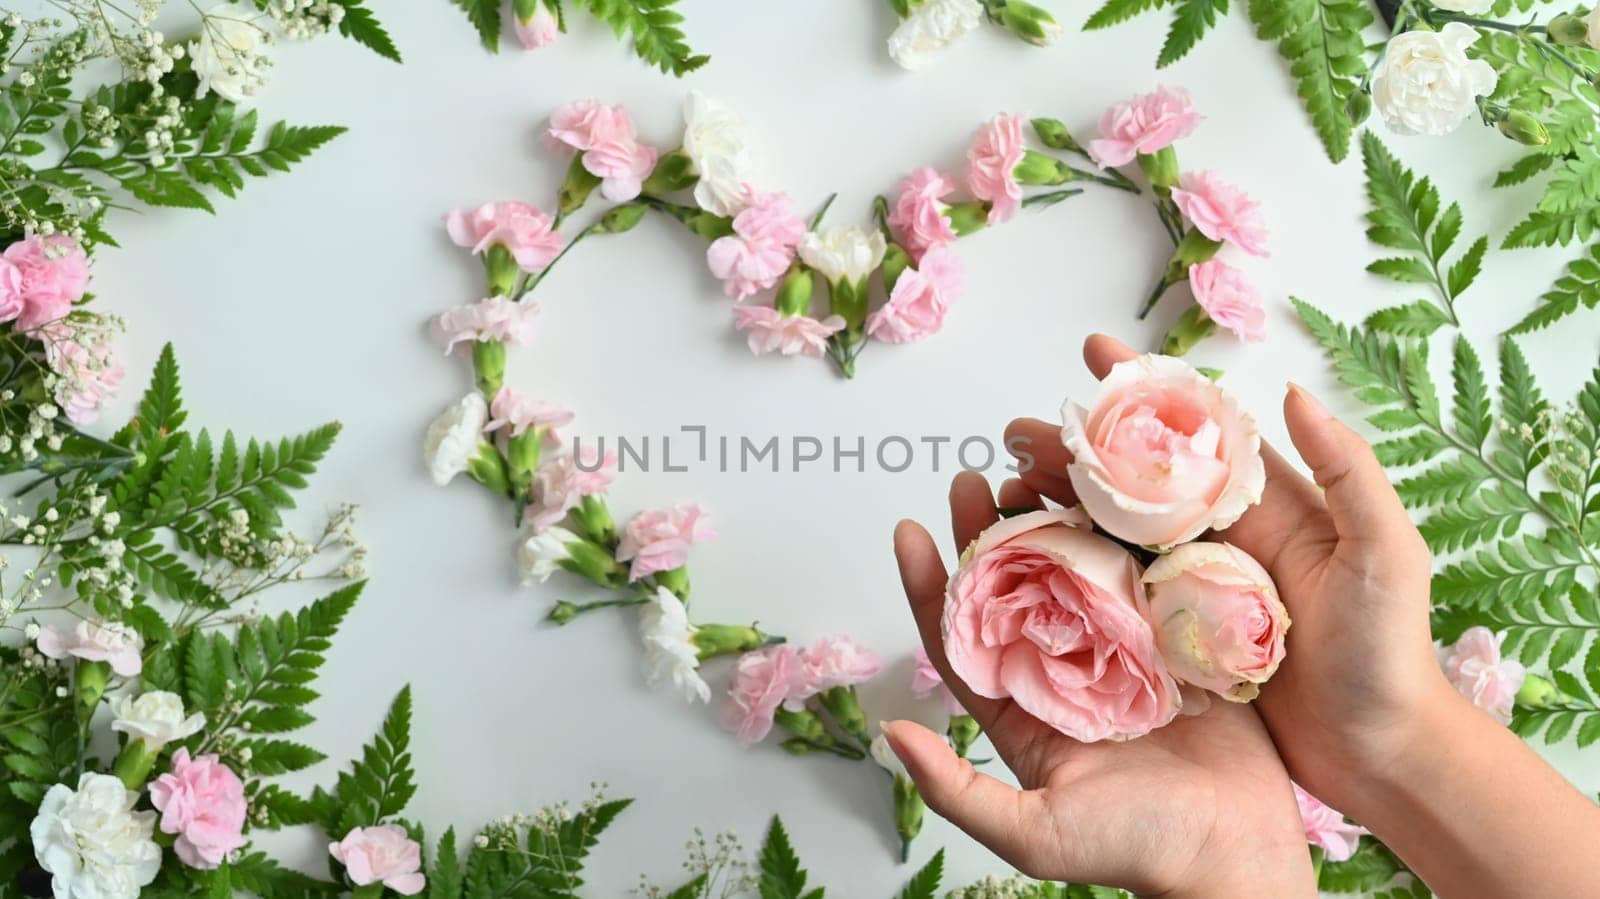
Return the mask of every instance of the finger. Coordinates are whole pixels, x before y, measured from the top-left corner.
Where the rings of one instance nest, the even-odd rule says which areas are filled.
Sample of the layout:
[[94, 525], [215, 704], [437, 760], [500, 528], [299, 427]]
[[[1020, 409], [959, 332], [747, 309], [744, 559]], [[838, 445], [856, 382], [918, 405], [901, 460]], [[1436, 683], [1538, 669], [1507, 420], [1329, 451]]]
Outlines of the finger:
[[1021, 479], [1013, 478], [1003, 482], [999, 491], [997, 501], [1000, 508], [1007, 510], [1037, 510], [1043, 508], [1043, 504], [1038, 494], [1027, 486]]
[[904, 519], [897, 525], [894, 536], [895, 552], [903, 586], [927, 656], [945, 683], [962, 705], [984, 728], [993, 722], [1003, 706], [1001, 702], [977, 696], [951, 671], [945, 654], [941, 624], [947, 576], [934, 541], [925, 529], [915, 522]]
[[943, 738], [922, 726], [908, 721], [895, 721], [884, 724], [884, 732], [891, 748], [902, 762], [928, 807], [1018, 868], [1027, 868], [1045, 852], [1056, 855], [1062, 847], [1045, 845], [1052, 830], [1045, 801], [1037, 791], [1023, 791], [976, 770], [970, 762], [957, 756]]
[[969, 471], [963, 471], [952, 480], [949, 495], [951, 518], [956, 550], [958, 556], [985, 529], [998, 520], [998, 513], [988, 482], [982, 475]]
[[[1026, 482], [1056, 486], [1072, 499], [1066, 505], [1076, 504], [1066, 472], [1073, 458], [1062, 443], [1060, 425], [1033, 418], [1018, 418], [1009, 423], [1005, 431], [1005, 444], [1007, 449], [1017, 460], [1016, 469]], [[1039, 492], [1061, 501], [1048, 490]]]
[[1291, 384], [1284, 401], [1284, 414], [1290, 437], [1324, 494], [1326, 505], [1341, 542], [1381, 545], [1400, 545], [1420, 539], [1414, 525], [1370, 446], [1360, 435], [1333, 417], [1317, 399], [1298, 385]]
[[1087, 366], [1097, 379], [1103, 379], [1117, 363], [1138, 357], [1138, 353], [1120, 341], [1101, 332], [1089, 336], [1085, 341], [1083, 348], [1083, 356]]

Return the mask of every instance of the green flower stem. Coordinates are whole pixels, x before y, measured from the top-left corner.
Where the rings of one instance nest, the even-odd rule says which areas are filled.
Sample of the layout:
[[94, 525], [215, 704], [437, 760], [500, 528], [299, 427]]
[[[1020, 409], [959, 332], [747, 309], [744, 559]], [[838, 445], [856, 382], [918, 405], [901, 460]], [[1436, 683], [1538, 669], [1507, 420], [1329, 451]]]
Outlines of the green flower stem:
[[579, 603], [560, 601], [545, 618], [558, 625], [564, 625], [581, 615], [604, 608], [636, 606], [652, 602], [648, 595], [630, 595], [610, 599]]
[[549, 273], [564, 257], [569, 251], [584, 239], [599, 228], [599, 224], [595, 223], [578, 232], [560, 251], [554, 259], [536, 274], [529, 277], [513, 298], [519, 300], [536, 288]]

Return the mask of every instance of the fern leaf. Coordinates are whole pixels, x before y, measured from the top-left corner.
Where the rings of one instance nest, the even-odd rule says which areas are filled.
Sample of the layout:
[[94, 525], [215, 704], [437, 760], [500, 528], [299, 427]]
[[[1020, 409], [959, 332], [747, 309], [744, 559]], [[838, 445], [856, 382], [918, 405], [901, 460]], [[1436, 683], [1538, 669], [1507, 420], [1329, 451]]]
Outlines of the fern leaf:
[[1103, 29], [1128, 21], [1142, 13], [1160, 8], [1168, 4], [1171, 0], [1108, 0], [1083, 24], [1083, 30], [1087, 31]]
[[1174, 18], [1158, 58], [1157, 67], [1164, 68], [1179, 60], [1189, 53], [1209, 29], [1215, 26], [1218, 16], [1228, 13], [1229, 0], [1177, 0]]
[[935, 899], [943, 875], [944, 853], [942, 849], [935, 853], [928, 863], [915, 874], [897, 896], [897, 899]]
[[1567, 264], [1566, 269], [1551, 288], [1539, 298], [1538, 305], [1518, 323], [1508, 330], [1506, 334], [1523, 334], [1548, 327], [1576, 312], [1580, 307], [1592, 309], [1600, 304], [1600, 241], [1588, 247], [1586, 251]]
[[1354, 127], [1346, 110], [1346, 101], [1366, 73], [1363, 32], [1374, 20], [1364, 0], [1249, 0], [1248, 11], [1260, 39], [1278, 41], [1280, 54], [1287, 60], [1299, 94], [1330, 159], [1337, 163], [1347, 156]]
[[340, 34], [367, 47], [383, 57], [401, 63], [402, 57], [392, 38], [373, 13], [361, 0], [332, 0], [345, 10], [339, 25]]
[[678, 0], [573, 0], [598, 19], [608, 25], [618, 37], [630, 36], [633, 49], [639, 58], [663, 71], [680, 77], [701, 67], [709, 61], [709, 57], [694, 54], [687, 44], [685, 35], [679, 26], [684, 19], [674, 8]]
[[502, 4], [497, 0], [451, 0], [455, 5], [462, 9], [477, 32], [484, 47], [492, 52], [497, 52], [502, 29], [501, 8]]
[[780, 819], [775, 815], [769, 826], [759, 857], [759, 891], [761, 899], [801, 899], [805, 891], [807, 875], [795, 853]]

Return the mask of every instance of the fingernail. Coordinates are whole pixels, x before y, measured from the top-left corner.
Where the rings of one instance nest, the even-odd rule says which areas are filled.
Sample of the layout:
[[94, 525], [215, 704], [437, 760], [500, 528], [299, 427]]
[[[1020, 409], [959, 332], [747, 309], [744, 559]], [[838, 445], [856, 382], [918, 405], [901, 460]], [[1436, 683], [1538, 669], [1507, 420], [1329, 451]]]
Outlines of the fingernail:
[[1332, 416], [1325, 406], [1317, 397], [1307, 390], [1294, 382], [1289, 382], [1289, 390], [1300, 398], [1311, 409], [1324, 417], [1331, 418]]

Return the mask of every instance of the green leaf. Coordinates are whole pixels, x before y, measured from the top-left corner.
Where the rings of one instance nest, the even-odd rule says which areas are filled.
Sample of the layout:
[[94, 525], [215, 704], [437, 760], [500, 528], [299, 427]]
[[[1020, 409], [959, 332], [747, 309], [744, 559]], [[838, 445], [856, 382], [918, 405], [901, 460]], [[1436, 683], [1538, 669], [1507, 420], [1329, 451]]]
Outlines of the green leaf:
[[1388, 849], [1371, 836], [1363, 836], [1352, 858], [1341, 862], [1324, 861], [1320, 870], [1318, 888], [1324, 891], [1338, 893], [1364, 893], [1373, 891], [1386, 885], [1402, 871], [1403, 867]]
[[1424, 300], [1419, 300], [1402, 306], [1391, 307], [1374, 312], [1365, 322], [1366, 326], [1375, 331], [1401, 336], [1426, 337], [1441, 327], [1450, 323], [1450, 318], [1438, 305]]
[[330, 833], [344, 834], [356, 827], [373, 826], [400, 814], [416, 790], [409, 751], [411, 693], [408, 685], [397, 695], [378, 733], [364, 748], [360, 759], [352, 762], [348, 770], [340, 774], [332, 794], [318, 788], [313, 794], [311, 803], [324, 830]]
[[1539, 298], [1538, 305], [1519, 322], [1508, 330], [1506, 334], [1523, 334], [1548, 327], [1574, 313], [1581, 307], [1591, 309], [1600, 304], [1600, 241], [1589, 246], [1584, 252], [1567, 264], [1566, 269], [1551, 288]]
[[1158, 68], [1168, 66], [1187, 55], [1209, 29], [1215, 26], [1218, 16], [1228, 12], [1229, 0], [1175, 0], [1176, 6], [1174, 17], [1157, 62]]
[[427, 899], [457, 899], [462, 895], [463, 885], [463, 876], [457, 849], [454, 828], [449, 828], [441, 837], [434, 855], [433, 864], [427, 875]]
[[1481, 448], [1489, 435], [1492, 423], [1488, 388], [1478, 355], [1466, 339], [1458, 336], [1453, 344], [1452, 379], [1454, 392], [1453, 417], [1456, 433], [1474, 447]]
[[1125, 22], [1144, 12], [1160, 8], [1168, 4], [1171, 0], [1108, 0], [1105, 4], [1089, 17], [1083, 25], [1083, 30], [1087, 31], [1103, 29]]
[[463, 10], [479, 35], [484, 47], [492, 52], [497, 52], [502, 28], [501, 15], [501, 3], [497, 0], [451, 0], [454, 4]]
[[608, 25], [618, 37], [630, 36], [633, 49], [639, 58], [663, 71], [680, 77], [701, 67], [709, 61], [708, 56], [694, 54], [687, 44], [685, 35], [679, 26], [684, 18], [674, 9], [678, 0], [571, 0]]
[[799, 859], [794, 851], [780, 819], [775, 815], [771, 821], [759, 856], [759, 892], [761, 899], [801, 899], [806, 887], [807, 873], [801, 868]]
[[944, 853], [942, 849], [935, 853], [928, 863], [915, 874], [898, 895], [896, 899], [935, 899], [943, 875]]
[[1347, 99], [1366, 74], [1364, 31], [1374, 20], [1366, 0], [1249, 0], [1247, 9], [1260, 39], [1278, 41], [1280, 54], [1288, 61], [1292, 78], [1330, 159], [1337, 163], [1347, 155], [1354, 126], [1346, 110]]
[[370, 9], [362, 5], [363, 0], [331, 0], [345, 10], [339, 25], [340, 34], [368, 47], [381, 56], [396, 62], [402, 62], [401, 54], [390, 36]]

